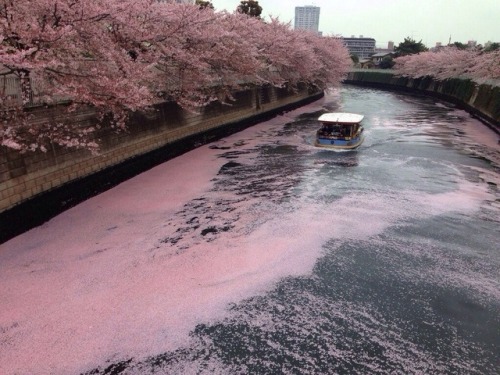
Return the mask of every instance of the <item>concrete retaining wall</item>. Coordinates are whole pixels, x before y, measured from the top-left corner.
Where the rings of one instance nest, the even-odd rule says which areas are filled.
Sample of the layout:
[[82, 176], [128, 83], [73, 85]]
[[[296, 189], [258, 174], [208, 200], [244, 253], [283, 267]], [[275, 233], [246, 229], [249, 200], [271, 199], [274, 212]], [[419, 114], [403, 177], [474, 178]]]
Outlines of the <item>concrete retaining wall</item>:
[[[137, 114], [132, 117], [127, 132], [115, 133], [108, 131], [98, 135], [102, 142], [99, 156], [84, 150], [72, 150], [54, 147], [46, 153], [40, 152], [22, 154], [0, 146], [0, 243], [5, 240], [43, 222], [64, 210], [129, 178], [171, 158], [179, 155], [203, 144], [241, 130], [278, 113], [320, 98], [324, 93], [303, 87], [296, 92], [267, 86], [242, 91], [235, 95], [236, 100], [231, 106], [215, 103], [195, 113], [184, 110], [174, 103], [160, 104], [152, 115]], [[93, 111], [75, 114], [75, 121], [85, 126], [95, 121]], [[50, 109], [39, 109], [38, 117], [51, 117]]]
[[395, 76], [393, 72], [380, 70], [370, 70], [358, 70], [350, 72], [345, 83], [385, 89], [422, 93], [426, 95], [431, 95], [456, 104], [471, 113], [500, 134], [500, 88], [498, 85], [486, 84], [477, 84], [470, 80], [462, 79], [450, 79], [442, 81], [435, 80], [430, 77], [426, 77], [417, 79]]

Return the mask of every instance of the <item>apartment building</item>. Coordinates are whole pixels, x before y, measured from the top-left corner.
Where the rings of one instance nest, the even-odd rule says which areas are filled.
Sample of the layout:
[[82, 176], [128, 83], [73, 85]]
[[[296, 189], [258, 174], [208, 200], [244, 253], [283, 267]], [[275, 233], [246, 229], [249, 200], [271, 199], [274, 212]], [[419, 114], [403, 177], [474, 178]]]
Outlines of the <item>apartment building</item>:
[[320, 7], [312, 6], [313, 5], [307, 6], [301, 6], [295, 7], [295, 16], [294, 29], [300, 29], [313, 31], [318, 33], [319, 27]]
[[376, 41], [372, 38], [366, 38], [361, 35], [358, 37], [351, 36], [350, 38], [342, 37], [344, 44], [352, 55], [357, 55], [359, 59], [366, 59], [375, 53], [375, 47]]

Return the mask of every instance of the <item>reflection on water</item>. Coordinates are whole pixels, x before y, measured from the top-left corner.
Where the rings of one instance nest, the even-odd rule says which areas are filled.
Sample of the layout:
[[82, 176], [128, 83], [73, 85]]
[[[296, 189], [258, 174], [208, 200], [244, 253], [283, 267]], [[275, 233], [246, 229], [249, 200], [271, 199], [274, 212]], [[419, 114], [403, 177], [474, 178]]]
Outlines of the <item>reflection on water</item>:
[[[500, 351], [499, 224], [500, 211], [498, 186], [494, 182], [499, 170], [494, 158], [498, 151], [470, 144], [462, 129], [470, 120], [466, 114], [432, 99], [357, 88], [346, 88], [324, 99], [323, 109], [301, 114], [295, 120], [258, 130], [252, 146], [229, 147], [224, 139], [212, 148], [220, 150], [219, 157], [227, 160], [214, 181], [214, 191], [229, 197], [238, 197], [257, 208], [252, 219], [228, 200], [225, 210], [232, 210], [226, 227], [228, 232], [249, 233], [280, 215], [312, 216], [311, 228], [322, 228], [322, 254], [310, 274], [285, 277], [267, 292], [228, 306], [227, 319], [201, 324], [192, 331], [190, 344], [175, 351], [134, 359], [123, 365], [125, 372], [207, 373], [298, 374], [341, 373], [385, 373], [494, 374], [499, 369], [498, 355]], [[366, 141], [358, 151], [336, 152], [312, 147], [318, 117], [322, 112], [339, 110], [365, 114]], [[212, 201], [209, 205], [214, 216], [221, 215]], [[271, 243], [264, 238], [260, 246], [265, 249]], [[271, 202], [274, 209], [258, 211]], [[302, 252], [311, 251], [305, 243]], [[95, 373], [105, 372], [102, 366]]]
[[[348, 87], [328, 94], [323, 100], [203, 147], [218, 171], [211, 173], [207, 188], [193, 198], [177, 202], [174, 209], [162, 213], [153, 228], [134, 229], [134, 234], [133, 267], [124, 259], [114, 259], [108, 271], [125, 270], [110, 291], [118, 290], [127, 297], [122, 304], [138, 314], [118, 323], [120, 333], [97, 354], [105, 353], [107, 361], [70, 363], [84, 374], [389, 374], [497, 374], [500, 348], [500, 255], [498, 246], [500, 235], [499, 150], [471, 140], [470, 129], [483, 126], [464, 113], [433, 99]], [[365, 141], [358, 150], [339, 152], [313, 147], [314, 135], [318, 127], [317, 116], [328, 111], [364, 113]], [[106, 275], [100, 275], [79, 290], [82, 300], [73, 308], [78, 311], [106, 295]], [[30, 334], [0, 327], [0, 349], [8, 350]], [[197, 164], [188, 154], [178, 159], [183, 171], [191, 171]], [[103, 247], [91, 254], [103, 257], [88, 266], [97, 267], [114, 249]], [[73, 345], [96, 347], [89, 335], [81, 341], [75, 328]], [[57, 361], [45, 367], [25, 367], [45, 373], [60, 373]], [[104, 241], [125, 223], [113, 223], [99, 241]], [[189, 337], [173, 342], [176, 336], [182, 336], [185, 322], [191, 322]], [[129, 289], [146, 294], [150, 299], [134, 299]], [[135, 338], [133, 327], [149, 333], [140, 339]], [[160, 199], [182, 196], [166, 189]], [[121, 337], [131, 352], [113, 348], [123, 348], [116, 338]], [[50, 350], [53, 337], [49, 337], [45, 350]], [[145, 213], [126, 223], [147, 218]], [[154, 277], [174, 275], [159, 282]], [[152, 348], [145, 354], [136, 347]], [[56, 278], [62, 277], [62, 270], [57, 270]], [[146, 315], [148, 326], [141, 326]], [[159, 332], [148, 330], [153, 325]]]

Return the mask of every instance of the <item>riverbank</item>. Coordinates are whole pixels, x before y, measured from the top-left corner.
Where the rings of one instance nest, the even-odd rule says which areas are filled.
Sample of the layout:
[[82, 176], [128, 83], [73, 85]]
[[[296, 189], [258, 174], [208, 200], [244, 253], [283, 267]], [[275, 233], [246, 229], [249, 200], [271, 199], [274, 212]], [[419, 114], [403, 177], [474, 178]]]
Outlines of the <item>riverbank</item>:
[[[155, 112], [147, 115], [138, 113], [131, 118], [127, 132], [117, 133], [110, 131], [100, 134], [101, 148], [98, 155], [92, 155], [89, 151], [54, 148], [48, 152], [21, 153], [4, 147], [0, 148], [0, 243], [42, 223], [73, 206], [153, 167], [202, 145], [232, 134], [283, 112], [316, 100], [324, 95], [322, 91], [315, 91], [304, 85], [296, 91], [268, 86], [252, 88], [235, 94], [235, 101], [229, 105], [213, 103], [197, 112], [190, 112], [172, 103], [164, 103], [158, 106]], [[90, 112], [75, 114], [75, 121], [82, 126], [88, 126], [94, 119], [94, 113]], [[40, 108], [38, 117], [54, 116], [46, 109]]]
[[[297, 374], [374, 373], [426, 373], [482, 375], [496, 374], [500, 333], [498, 328], [498, 307], [500, 303], [498, 235], [500, 212], [500, 192], [477, 174], [499, 174], [486, 160], [466, 152], [467, 147], [481, 147], [481, 143], [471, 142], [460, 133], [465, 123], [489, 134], [493, 132], [463, 111], [424, 98], [345, 85], [341, 90], [326, 92], [324, 98], [170, 160], [62, 213], [48, 222], [0, 246], [0, 374], [80, 374], [84, 375], [135, 374], [268, 374], [293, 373]], [[312, 146], [319, 112], [341, 108], [353, 112], [364, 111], [367, 137], [357, 152], [333, 152]]]
[[455, 104], [460, 108], [464, 109], [480, 120], [500, 135], [500, 86], [492, 84], [478, 84], [470, 80], [464, 79], [450, 79], [443, 81], [436, 80], [431, 77], [415, 78], [396, 76], [393, 71], [385, 70], [357, 69], [350, 72], [344, 83], [362, 86], [372, 87], [382, 89], [419, 93], [435, 97]]

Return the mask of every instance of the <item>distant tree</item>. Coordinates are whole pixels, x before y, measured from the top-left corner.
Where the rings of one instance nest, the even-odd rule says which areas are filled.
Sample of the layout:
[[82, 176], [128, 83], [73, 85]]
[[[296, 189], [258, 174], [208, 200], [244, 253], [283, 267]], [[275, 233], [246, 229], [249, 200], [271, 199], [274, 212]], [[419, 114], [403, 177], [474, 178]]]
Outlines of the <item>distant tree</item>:
[[391, 69], [395, 64], [392, 57], [391, 56], [387, 56], [383, 58], [379, 65], [380, 68], [383, 69]]
[[245, 14], [252, 17], [260, 18], [260, 16], [262, 12], [262, 8], [256, 0], [242, 0], [236, 10], [240, 13]]
[[206, 9], [204, 8], [214, 9], [214, 7], [211, 1], [200, 0], [196, 0], [195, 3], [200, 9]]
[[351, 54], [350, 56], [352, 61], [353, 61], [354, 64], [358, 64], [359, 62], [359, 57], [355, 54]]
[[461, 50], [465, 50], [469, 48], [470, 47], [466, 44], [459, 42], [455, 42], [449, 45], [451, 47], [455, 47], [457, 49]]
[[500, 50], [500, 43], [495, 43], [497, 42], [489, 44], [487, 47], [484, 48], [484, 52], [489, 52], [493, 51]]
[[417, 53], [428, 51], [428, 49], [421, 41], [417, 42], [411, 38], [409, 37], [408, 37], [404, 39], [404, 42], [400, 43], [396, 48], [395, 46], [394, 53], [395, 51], [397, 57], [409, 55], [414, 54], [419, 54]]

